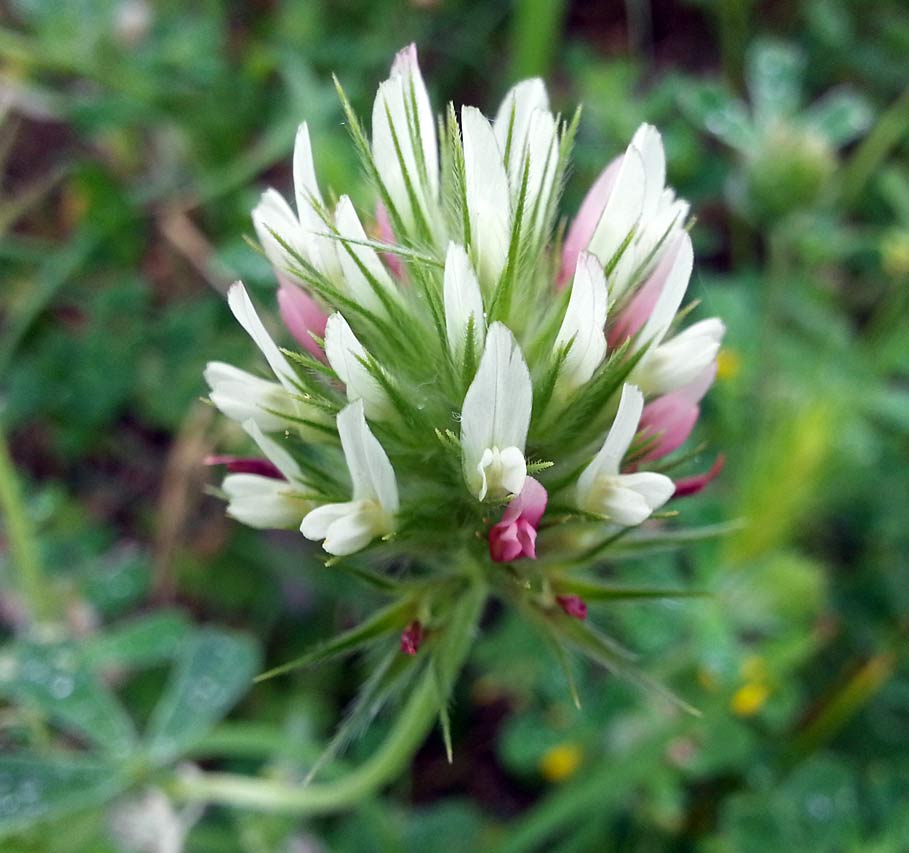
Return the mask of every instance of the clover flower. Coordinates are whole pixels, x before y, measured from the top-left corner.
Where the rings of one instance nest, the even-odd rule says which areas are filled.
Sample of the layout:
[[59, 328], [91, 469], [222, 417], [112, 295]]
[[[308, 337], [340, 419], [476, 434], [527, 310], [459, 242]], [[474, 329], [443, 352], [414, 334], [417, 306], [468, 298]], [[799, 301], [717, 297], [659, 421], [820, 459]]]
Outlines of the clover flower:
[[529, 611], [552, 635], [578, 647], [587, 610], [578, 590], [600, 597], [596, 580], [581, 586], [563, 570], [607, 553], [609, 544], [645, 522], [671, 499], [676, 487], [660, 463], [688, 439], [713, 376], [724, 324], [713, 317], [683, 328], [679, 313], [694, 265], [685, 204], [666, 184], [665, 157], [659, 131], [645, 124], [597, 180], [559, 246], [558, 207], [579, 114], [568, 122], [552, 112], [542, 80], [520, 81], [506, 96], [492, 122], [473, 106], [434, 115], [413, 45], [396, 55], [389, 78], [378, 87], [368, 136], [339, 88], [350, 132], [376, 196], [374, 221], [343, 194], [332, 207], [320, 190], [307, 124], [299, 126], [293, 160], [295, 208], [269, 188], [252, 214], [255, 230], [278, 278], [280, 315], [302, 351], [278, 348], [239, 282], [230, 289], [228, 305], [271, 369], [267, 379], [216, 361], [205, 370], [213, 404], [243, 427], [268, 464], [230, 458], [223, 489], [231, 516], [251, 526], [297, 528], [342, 566], [353, 560], [361, 575], [381, 564], [399, 601], [377, 621], [371, 640], [396, 630], [408, 659], [447, 652], [452, 631], [468, 632], [456, 617], [460, 590], [479, 585]]

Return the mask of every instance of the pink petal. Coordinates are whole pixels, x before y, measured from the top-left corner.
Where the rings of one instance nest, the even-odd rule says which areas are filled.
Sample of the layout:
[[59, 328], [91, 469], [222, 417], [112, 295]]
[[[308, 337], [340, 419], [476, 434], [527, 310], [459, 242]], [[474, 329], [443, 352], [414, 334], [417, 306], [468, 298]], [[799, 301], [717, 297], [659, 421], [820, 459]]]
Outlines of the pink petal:
[[684, 444], [690, 435], [699, 417], [700, 409], [697, 404], [692, 404], [678, 392], [673, 392], [657, 399], [645, 406], [641, 416], [639, 430], [645, 437], [656, 436], [656, 441], [652, 448], [642, 457], [642, 461], [658, 459], [670, 454]]
[[509, 524], [500, 523], [491, 528], [489, 535], [490, 555], [492, 560], [496, 562], [509, 562], [517, 558], [522, 553], [522, 547], [518, 539], [517, 525], [513, 523]]
[[391, 72], [392, 76], [401, 75], [418, 67], [418, 62], [417, 49], [415, 43], [411, 43], [397, 52], [391, 68]]
[[719, 454], [714, 463], [708, 471], [702, 474], [680, 479], [675, 482], [675, 489], [674, 496], [675, 498], [693, 495], [701, 491], [714, 479], [720, 474], [724, 467], [725, 463], [725, 458], [723, 454]]
[[402, 632], [400, 646], [402, 653], [412, 656], [417, 653], [422, 643], [424, 634], [422, 625], [419, 621], [415, 620]]
[[[396, 244], [396, 240], [385, 205], [380, 200], [376, 207], [376, 222], [381, 242], [391, 245]], [[382, 253], [382, 257], [391, 271], [397, 278], [401, 279], [405, 273], [400, 257], [392, 253]], [[411, 45], [414, 51], [414, 62], [415, 60], [415, 46]]]
[[281, 480], [285, 479], [277, 467], [267, 460], [256, 458], [245, 458], [226, 455], [210, 455], [205, 457], [204, 464], [210, 466], [225, 465], [230, 473], [248, 473]]
[[521, 493], [515, 496], [504, 512], [501, 521], [491, 528], [489, 534], [490, 558], [496, 562], [509, 562], [521, 556], [536, 559], [535, 546], [538, 525], [546, 507], [548, 497], [545, 489], [538, 481], [531, 477], [527, 477]]
[[562, 289], [572, 276], [576, 268], [578, 255], [587, 248], [594, 234], [612, 190], [624, 155], [620, 155], [605, 168], [591, 187], [584, 199], [566, 237], [563, 249], [561, 270], [557, 282], [558, 289]]
[[277, 296], [280, 314], [285, 325], [293, 337], [313, 356], [324, 361], [325, 357], [323, 350], [313, 337], [313, 333], [320, 338], [324, 337], [327, 317], [312, 297], [279, 274], [279, 288]]
[[517, 539], [521, 547], [521, 553], [525, 556], [531, 559], [536, 559], [535, 546], [537, 535], [537, 531], [535, 526], [525, 519], [520, 519], [517, 523]]
[[642, 457], [642, 461], [658, 459], [673, 452], [684, 444], [690, 435], [700, 415], [699, 403], [713, 382], [716, 374], [716, 362], [702, 372], [702, 374], [689, 384], [649, 403], [644, 407], [639, 424], [639, 430], [645, 437], [648, 435], [657, 436], [657, 440], [653, 447]]
[[610, 349], [619, 346], [639, 331], [647, 321], [655, 306], [675, 262], [676, 256], [681, 246], [681, 236], [673, 245], [668, 248], [647, 280], [639, 289], [618, 317], [614, 325], [608, 331], [607, 336]]
[[573, 594], [556, 596], [556, 601], [566, 614], [580, 620], [585, 620], [587, 616], [587, 604], [578, 596]]

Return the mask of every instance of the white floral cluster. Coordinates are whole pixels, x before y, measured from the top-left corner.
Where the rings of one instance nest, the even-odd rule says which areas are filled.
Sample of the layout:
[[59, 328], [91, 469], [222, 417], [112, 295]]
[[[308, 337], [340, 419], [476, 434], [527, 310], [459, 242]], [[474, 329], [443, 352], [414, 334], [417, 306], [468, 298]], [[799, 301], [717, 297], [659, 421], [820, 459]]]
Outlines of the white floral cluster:
[[334, 556], [352, 554], [377, 541], [423, 542], [440, 551], [450, 543], [487, 543], [495, 561], [535, 556], [535, 537], [548, 502], [558, 515], [584, 524], [638, 526], [673, 496], [677, 484], [653, 467], [685, 441], [697, 417], [698, 403], [711, 383], [724, 327], [718, 319], [706, 319], [680, 330], [674, 327], [692, 272], [693, 252], [685, 226], [689, 207], [668, 188], [660, 133], [646, 124], [593, 185], [561, 245], [557, 242], [557, 210], [576, 123], [553, 115], [542, 80], [523, 80], [506, 95], [493, 121], [467, 105], [436, 120], [412, 45], [399, 53], [377, 93], [368, 136], [346, 104], [351, 133], [378, 197], [374, 223], [367, 230], [348, 195], [327, 206], [318, 184], [307, 124], [299, 128], [294, 155], [295, 211], [276, 190], [267, 190], [252, 216], [259, 239], [278, 276], [281, 317], [303, 350], [281, 350], [268, 333], [240, 282], [229, 291], [229, 308], [264, 355], [274, 377], [264, 379], [224, 363], [210, 363], [205, 373], [214, 405], [245, 428], [265, 459], [217, 458], [231, 469], [222, 484], [232, 516], [254, 527], [296, 527]]

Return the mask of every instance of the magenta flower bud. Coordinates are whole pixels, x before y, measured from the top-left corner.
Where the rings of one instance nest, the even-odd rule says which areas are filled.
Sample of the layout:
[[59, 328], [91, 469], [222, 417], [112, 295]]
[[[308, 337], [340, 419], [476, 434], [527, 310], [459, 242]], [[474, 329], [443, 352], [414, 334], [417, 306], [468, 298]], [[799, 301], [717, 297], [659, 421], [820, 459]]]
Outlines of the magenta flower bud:
[[649, 403], [644, 407], [639, 424], [638, 430], [644, 437], [655, 436], [655, 442], [651, 449], [643, 456], [641, 461], [659, 459], [671, 453], [683, 445], [690, 435], [699, 417], [700, 411], [699, 403], [713, 382], [716, 374], [716, 365], [714, 361], [695, 381], [684, 387], [664, 395]]
[[[391, 245], [396, 243], [396, 240], [385, 205], [381, 201], [376, 204], [376, 222], [379, 233], [379, 239], [384, 243]], [[404, 275], [404, 269], [400, 258], [395, 254], [385, 252], [382, 256], [387, 265], [396, 278], [401, 279]]]
[[492, 527], [489, 533], [490, 556], [494, 562], [510, 562], [521, 557], [536, 558], [535, 545], [538, 525], [546, 507], [548, 497], [545, 489], [538, 481], [531, 477], [527, 477], [521, 492], [510, 503], [503, 514], [501, 521]]
[[701, 491], [720, 474], [724, 467], [725, 463], [725, 455], [719, 454], [710, 469], [706, 472], [702, 474], [684, 478], [675, 481], [675, 487], [674, 498], [689, 496], [696, 494]]
[[232, 473], [241, 473], [254, 474], [265, 477], [282, 480], [285, 478], [278, 468], [268, 460], [259, 458], [246, 458], [227, 455], [210, 455], [204, 458], [204, 464], [209, 466], [222, 465], [226, 466], [228, 471]]
[[587, 605], [578, 595], [572, 594], [567, 595], [560, 595], [556, 596], [556, 601], [566, 614], [580, 620], [585, 620], [587, 616]]
[[415, 619], [402, 633], [401, 638], [400, 647], [402, 653], [412, 656], [417, 653], [422, 643], [424, 635], [422, 624]]
[[328, 318], [312, 297], [299, 287], [286, 280], [283, 276], [279, 275], [280, 284], [277, 296], [281, 318], [291, 335], [313, 356], [324, 361], [326, 356], [313, 335], [323, 339]]
[[576, 268], [579, 254], [587, 248], [596, 230], [614, 185], [624, 155], [616, 158], [603, 170], [586, 195], [569, 230], [563, 247], [561, 271], [557, 280], [558, 289], [563, 288], [573, 275]]

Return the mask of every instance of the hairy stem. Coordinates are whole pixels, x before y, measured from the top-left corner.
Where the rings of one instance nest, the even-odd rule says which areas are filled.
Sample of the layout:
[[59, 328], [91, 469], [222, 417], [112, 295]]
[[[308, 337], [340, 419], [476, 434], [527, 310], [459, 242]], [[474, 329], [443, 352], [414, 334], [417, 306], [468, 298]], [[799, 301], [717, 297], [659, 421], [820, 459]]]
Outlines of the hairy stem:
[[[440, 701], [438, 680], [434, 671], [428, 667], [399, 714], [384, 742], [366, 762], [337, 780], [305, 786], [288, 782], [224, 773], [209, 773], [175, 778], [168, 787], [172, 795], [179, 799], [261, 811], [300, 815], [323, 814], [345, 810], [370, 796], [395, 779], [405, 768], [423, 741], [439, 713]], [[457, 635], [445, 638], [453, 673], [459, 671], [467, 657], [486, 598], [486, 586], [475, 584], [464, 593], [466, 605], [470, 607], [469, 627]]]

